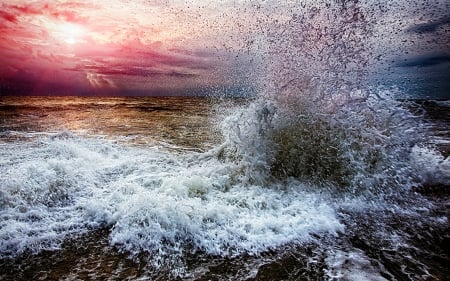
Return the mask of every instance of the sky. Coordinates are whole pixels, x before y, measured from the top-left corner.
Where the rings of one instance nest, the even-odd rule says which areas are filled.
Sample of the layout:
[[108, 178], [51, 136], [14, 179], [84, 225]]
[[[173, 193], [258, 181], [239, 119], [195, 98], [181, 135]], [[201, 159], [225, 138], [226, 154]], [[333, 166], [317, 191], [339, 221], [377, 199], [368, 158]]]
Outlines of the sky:
[[[228, 86], [228, 72], [233, 68], [230, 53], [217, 48], [217, 25], [226, 26], [226, 24], [211, 20], [213, 12], [207, 4], [191, 6], [185, 1], [117, 1], [72, 0], [40, 1], [0, 1], [0, 58], [2, 67], [0, 71], [0, 83], [3, 94], [9, 92], [16, 94], [38, 95], [44, 93], [48, 94], [71, 95], [83, 94], [102, 95], [126, 94], [133, 95], [149, 94], [157, 95], [212, 86]], [[218, 36], [228, 36], [225, 27]], [[204, 15], [210, 15], [207, 20]]]
[[[0, 0], [0, 95], [169, 95], [178, 94], [185, 95], [198, 94], [209, 89], [218, 89], [251, 84], [252, 76], [248, 74], [257, 69], [253, 64], [258, 64], [255, 54], [261, 46], [258, 42], [272, 23], [291, 19], [296, 6], [307, 5], [318, 1], [232, 0], [203, 1], [199, 0], [64, 0], [44, 1], [28, 0]], [[378, 47], [384, 53], [385, 61], [389, 61], [400, 77], [404, 73], [438, 72], [438, 76], [450, 75], [448, 68], [441, 65], [450, 65], [450, 4], [445, 0], [417, 1], [395, 0], [383, 9], [384, 1], [361, 1], [364, 5], [377, 7], [380, 21], [376, 24]]]

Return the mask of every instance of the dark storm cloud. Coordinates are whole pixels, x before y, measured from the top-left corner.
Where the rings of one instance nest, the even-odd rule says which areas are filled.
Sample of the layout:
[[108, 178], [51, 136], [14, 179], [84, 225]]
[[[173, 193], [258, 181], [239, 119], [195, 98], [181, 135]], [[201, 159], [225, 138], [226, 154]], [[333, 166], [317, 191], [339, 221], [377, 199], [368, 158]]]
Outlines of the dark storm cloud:
[[[90, 90], [80, 85], [79, 81], [75, 80], [70, 83], [66, 81], [60, 73], [41, 73], [41, 75], [33, 71], [21, 70], [0, 75], [0, 96], [9, 95], [40, 95], [44, 93], [48, 94], [65, 95], [70, 95], [78, 92], [82, 93]], [[42, 80], [42, 77], [47, 75], [55, 78], [53, 80], [49, 79]]]
[[444, 63], [449, 62], [450, 62], [450, 54], [439, 54], [441, 55], [437, 55], [423, 56], [410, 59], [397, 63], [398, 68], [399, 67], [424, 67], [433, 66]]
[[407, 29], [407, 32], [413, 33], [417, 33], [421, 34], [426, 33], [432, 33], [437, 31], [440, 27], [445, 25], [450, 24], [450, 16], [446, 16], [438, 20], [428, 22], [428, 23], [417, 24], [412, 26]]
[[136, 76], [137, 77], [155, 77], [159, 76], [176, 77], [193, 77], [198, 76], [197, 74], [179, 71], [174, 70], [164, 71], [158, 68], [146, 68], [127, 65], [117, 66], [104, 65], [102, 66], [82, 66], [74, 68], [66, 68], [66, 70], [73, 71], [85, 71], [92, 72], [97, 74], [106, 75]]

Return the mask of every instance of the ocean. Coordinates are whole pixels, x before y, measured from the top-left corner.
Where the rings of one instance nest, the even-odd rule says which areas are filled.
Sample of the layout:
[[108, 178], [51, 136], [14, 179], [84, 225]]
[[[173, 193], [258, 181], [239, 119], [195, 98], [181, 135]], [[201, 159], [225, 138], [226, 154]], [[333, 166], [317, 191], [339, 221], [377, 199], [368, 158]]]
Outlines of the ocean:
[[292, 102], [285, 104], [278, 100], [178, 97], [0, 97], [0, 280], [445, 280], [449, 275], [449, 170], [449, 101], [392, 99], [386, 94], [378, 93], [331, 111], [317, 113]]

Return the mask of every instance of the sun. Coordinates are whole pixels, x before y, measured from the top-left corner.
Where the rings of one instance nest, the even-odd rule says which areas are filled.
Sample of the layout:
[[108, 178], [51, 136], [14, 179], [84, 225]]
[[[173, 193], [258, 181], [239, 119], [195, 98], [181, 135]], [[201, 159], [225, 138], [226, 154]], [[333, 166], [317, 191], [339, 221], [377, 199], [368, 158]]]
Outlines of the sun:
[[58, 25], [57, 25], [53, 33], [54, 37], [63, 42], [70, 45], [76, 44], [81, 42], [85, 39], [84, 38], [86, 31], [84, 27], [80, 25], [71, 23], [62, 23]]

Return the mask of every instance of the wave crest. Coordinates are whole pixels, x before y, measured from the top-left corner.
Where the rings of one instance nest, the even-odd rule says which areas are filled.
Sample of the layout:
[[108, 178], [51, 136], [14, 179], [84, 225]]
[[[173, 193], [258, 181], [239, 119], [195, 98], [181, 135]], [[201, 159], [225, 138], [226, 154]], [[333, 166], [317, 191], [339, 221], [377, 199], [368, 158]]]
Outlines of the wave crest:
[[368, 98], [353, 101], [342, 106], [332, 113], [321, 113], [310, 107], [301, 111], [293, 110], [289, 107], [282, 107], [266, 101], [257, 101], [247, 108], [229, 117], [223, 124], [226, 143], [220, 155], [239, 164], [246, 181], [261, 183], [268, 180], [288, 178], [292, 177], [309, 184], [356, 193], [365, 192], [385, 192], [390, 188], [413, 185], [416, 180], [415, 172], [411, 165], [411, 153], [414, 146], [421, 145], [426, 139], [425, 129], [418, 116], [409, 111], [406, 103], [395, 100], [389, 91], [370, 92]]

